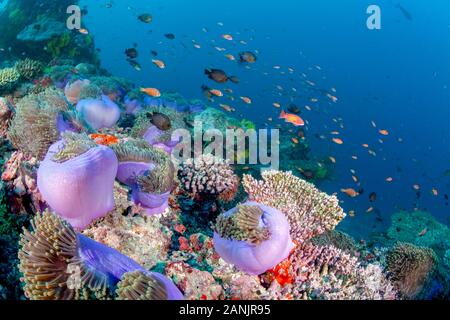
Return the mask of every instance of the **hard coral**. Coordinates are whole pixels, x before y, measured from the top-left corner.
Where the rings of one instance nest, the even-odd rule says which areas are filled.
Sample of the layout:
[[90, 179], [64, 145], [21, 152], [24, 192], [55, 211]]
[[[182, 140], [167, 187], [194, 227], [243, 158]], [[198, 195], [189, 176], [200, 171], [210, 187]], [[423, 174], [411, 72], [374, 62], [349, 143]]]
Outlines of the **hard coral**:
[[5, 91], [10, 90], [14, 88], [18, 82], [20, 78], [20, 73], [15, 69], [17, 68], [3, 68], [5, 69], [0, 69], [0, 91]]
[[262, 174], [263, 180], [259, 181], [248, 175], [244, 175], [243, 182], [244, 189], [249, 195], [249, 199], [277, 209], [284, 213], [288, 218], [291, 228], [291, 234], [294, 240], [300, 241], [305, 241], [328, 230], [332, 230], [346, 216], [339, 204], [338, 199], [334, 196], [330, 196], [316, 189], [314, 185], [303, 180], [295, 176], [290, 172], [272, 171], [264, 171]]
[[200, 198], [204, 195], [209, 196], [215, 196], [224, 200], [232, 200], [237, 192], [238, 188], [239, 179], [234, 173], [230, 165], [224, 160], [209, 154], [207, 155], [202, 155], [193, 159], [189, 159], [180, 164], [178, 171], [178, 175], [182, 188], [193, 196], [199, 196]]
[[15, 68], [22, 78], [27, 80], [31, 80], [38, 76], [42, 71], [43, 68], [41, 63], [38, 61], [33, 60], [28, 58], [24, 59], [17, 62], [16, 61]]

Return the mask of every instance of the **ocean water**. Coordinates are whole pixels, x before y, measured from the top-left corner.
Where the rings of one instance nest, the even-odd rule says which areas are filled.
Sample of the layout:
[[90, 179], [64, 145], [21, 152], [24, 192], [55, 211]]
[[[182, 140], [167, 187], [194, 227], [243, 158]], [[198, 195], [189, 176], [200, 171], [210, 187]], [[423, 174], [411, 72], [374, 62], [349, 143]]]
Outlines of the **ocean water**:
[[[449, 224], [449, 208], [443, 196], [450, 191], [449, 176], [444, 175], [449, 166], [449, 100], [450, 42], [445, 40], [450, 34], [450, 7], [445, 0], [427, 1], [385, 1], [329, 0], [307, 1], [287, 0], [259, 2], [231, 0], [224, 2], [200, 0], [194, 1], [168, 0], [147, 2], [131, 1], [113, 1], [111, 8], [106, 8], [107, 1], [83, 1], [89, 12], [83, 20], [95, 38], [103, 66], [114, 74], [128, 78], [143, 86], [157, 86], [163, 90], [177, 91], [189, 98], [202, 98], [200, 85], [214, 85], [204, 77], [203, 70], [208, 67], [220, 68], [242, 80], [238, 86], [228, 85], [238, 95], [253, 97], [252, 106], [236, 103], [237, 114], [264, 126], [268, 117], [277, 118], [280, 111], [272, 106], [273, 101], [286, 105], [292, 101], [302, 108], [302, 117], [308, 121], [307, 132], [313, 153], [335, 157], [337, 162], [332, 181], [326, 181], [320, 186], [326, 191], [339, 193], [342, 188], [355, 187], [350, 170], [355, 170], [364, 193], [355, 199], [342, 197], [345, 211], [356, 210], [356, 216], [343, 222], [339, 227], [356, 236], [361, 236], [385, 229], [390, 223], [390, 215], [400, 209], [411, 211], [415, 209], [429, 210], [441, 223]], [[336, 88], [339, 101], [333, 105], [322, 99], [310, 113], [303, 108], [315, 94], [308, 91], [302, 83], [302, 72], [321, 89]], [[258, 50], [258, 63], [249, 70], [224, 58], [225, 53], [235, 54], [244, 50]], [[381, 30], [369, 30], [366, 25], [367, 9], [372, 3], [381, 7]], [[124, 60], [124, 50], [136, 44], [140, 54], [138, 60], [144, 70], [138, 73]], [[152, 67], [150, 50], [155, 50], [168, 66], [162, 71]], [[150, 24], [143, 24], [135, 18], [143, 12], [152, 13], [154, 21]], [[330, 131], [338, 130], [345, 144], [339, 145], [330, 142]], [[345, 128], [341, 130], [332, 119], [342, 117]], [[370, 192], [377, 192], [377, 201], [372, 205], [368, 199]], [[368, 143], [377, 155], [372, 157], [362, 145]], [[235, 40], [230, 42], [221, 38], [221, 34], [232, 34]], [[383, 137], [378, 134], [379, 129], [389, 130], [389, 136]], [[173, 33], [177, 39], [171, 40], [164, 37], [164, 33]], [[327, 135], [326, 139], [313, 138], [314, 134]], [[420, 198], [414, 188], [415, 183], [420, 186]], [[377, 214], [365, 212], [373, 205]], [[194, 49], [193, 41], [201, 45], [201, 49]], [[215, 46], [227, 49], [222, 52], [216, 51]], [[392, 184], [385, 181], [386, 177], [393, 177]], [[286, 68], [292, 68], [296, 71], [290, 75]], [[285, 89], [280, 95], [277, 84]], [[437, 197], [432, 192], [433, 187], [439, 192]], [[372, 127], [371, 120], [377, 124], [377, 129]], [[242, 39], [248, 44], [239, 44]]]

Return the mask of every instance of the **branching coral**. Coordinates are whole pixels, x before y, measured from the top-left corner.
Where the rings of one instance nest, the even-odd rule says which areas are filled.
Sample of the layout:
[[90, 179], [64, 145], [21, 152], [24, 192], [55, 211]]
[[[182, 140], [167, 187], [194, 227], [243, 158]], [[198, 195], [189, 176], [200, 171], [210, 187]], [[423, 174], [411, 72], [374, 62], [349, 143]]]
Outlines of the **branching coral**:
[[399, 243], [389, 250], [386, 258], [387, 270], [392, 281], [402, 296], [408, 299], [413, 299], [417, 297], [428, 283], [437, 263], [437, 258], [432, 249], [421, 247], [406, 243]]
[[42, 159], [51, 144], [59, 139], [60, 130], [62, 129], [63, 119], [62, 113], [68, 110], [68, 105], [63, 95], [57, 89], [48, 89], [38, 94], [31, 94], [23, 98], [17, 103], [14, 116], [9, 127], [8, 137], [14, 146], [26, 154]]
[[295, 176], [291, 172], [271, 171], [266, 171], [262, 173], [263, 180], [259, 181], [248, 175], [244, 175], [243, 182], [244, 189], [249, 195], [249, 199], [278, 209], [286, 215], [291, 225], [291, 233], [294, 239], [301, 242], [309, 239], [328, 230], [332, 230], [345, 216], [345, 214], [340, 206], [337, 198], [321, 192], [312, 184], [305, 181]]
[[178, 171], [178, 177], [181, 183], [182, 188], [194, 196], [201, 196], [205, 195], [210, 196], [215, 196], [221, 199], [229, 201], [233, 199], [238, 189], [239, 180], [228, 163], [229, 162], [209, 154], [207, 155], [202, 155], [193, 159], [189, 159], [180, 164]]
[[312, 245], [309, 243], [304, 243], [299, 245], [291, 256], [290, 261], [289, 275], [292, 279], [292, 284], [281, 286], [277, 281], [273, 281], [269, 291], [272, 298], [285, 299], [292, 299], [361, 300], [374, 300], [395, 299], [396, 295], [396, 291], [384, 275], [380, 266], [372, 264], [365, 266], [361, 265], [355, 258], [334, 247], [330, 246], [321, 247]]
[[22, 78], [26, 79], [27, 80], [31, 80], [38, 76], [42, 71], [43, 68], [41, 63], [38, 61], [33, 60], [28, 58], [19, 61], [15, 64], [15, 68]]

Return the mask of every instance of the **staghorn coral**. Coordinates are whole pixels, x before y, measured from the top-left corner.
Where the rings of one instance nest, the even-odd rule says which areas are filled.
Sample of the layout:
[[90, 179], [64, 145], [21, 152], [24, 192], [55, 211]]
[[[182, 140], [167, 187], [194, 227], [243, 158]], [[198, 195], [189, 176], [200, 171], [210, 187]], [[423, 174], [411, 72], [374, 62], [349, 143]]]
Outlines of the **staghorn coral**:
[[229, 201], [233, 199], [238, 189], [238, 185], [239, 181], [238, 177], [234, 174], [233, 170], [227, 161], [226, 161], [209, 154], [207, 155], [202, 155], [198, 157], [189, 159], [181, 163], [178, 170], [178, 176], [182, 188], [193, 196], [214, 196], [220, 199]]
[[20, 73], [14, 68], [3, 68], [5, 69], [0, 69], [0, 91], [5, 91], [13, 89], [18, 83], [20, 78]]
[[389, 276], [394, 285], [404, 298], [409, 299], [417, 298], [424, 288], [428, 283], [436, 268], [437, 258], [432, 249], [417, 246], [407, 243], [398, 243], [388, 251], [386, 259], [386, 265]]
[[27, 80], [31, 80], [38, 76], [41, 72], [42, 72], [43, 68], [42, 64], [38, 61], [33, 60], [28, 58], [24, 59], [17, 62], [16, 61], [15, 68], [22, 78]]
[[[19, 256], [20, 261], [19, 268], [23, 275], [21, 280], [25, 283], [24, 290], [27, 297], [34, 300], [53, 300], [86, 299], [94, 298], [101, 299], [111, 299], [118, 283], [127, 274], [134, 271], [139, 271], [153, 279], [157, 279], [167, 294], [167, 299], [183, 299], [182, 295], [170, 280], [159, 274], [148, 271], [131, 259], [108, 247], [94, 241], [80, 234], [76, 233], [70, 225], [56, 215], [46, 210], [43, 214], [38, 213], [32, 221], [33, 231], [25, 230], [21, 238]], [[130, 279], [127, 275], [126, 279]]]
[[291, 234], [294, 240], [301, 242], [307, 240], [328, 230], [333, 230], [338, 223], [345, 217], [345, 214], [340, 206], [337, 198], [321, 192], [312, 184], [305, 181], [293, 175], [292, 172], [271, 171], [262, 172], [263, 180], [258, 181], [249, 175], [244, 175], [243, 180], [243, 185], [245, 190], [249, 195], [249, 199], [275, 208], [284, 213], [287, 217], [291, 226]]
[[17, 103], [14, 116], [10, 124], [8, 132], [8, 137], [14, 147], [29, 155], [36, 157], [41, 160], [45, 155], [50, 145], [58, 140], [62, 121], [61, 111], [67, 111], [68, 107], [63, 96], [56, 89], [48, 89], [41, 93], [37, 94], [31, 94], [23, 98]]

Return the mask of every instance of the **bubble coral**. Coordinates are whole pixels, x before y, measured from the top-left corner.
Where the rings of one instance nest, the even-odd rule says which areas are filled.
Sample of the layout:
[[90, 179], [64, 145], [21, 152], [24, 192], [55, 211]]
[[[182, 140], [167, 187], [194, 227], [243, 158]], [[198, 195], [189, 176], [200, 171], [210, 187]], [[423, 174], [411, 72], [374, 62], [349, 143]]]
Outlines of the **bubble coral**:
[[215, 226], [214, 241], [215, 249], [224, 260], [235, 265], [239, 270], [256, 275], [260, 274], [274, 267], [289, 256], [289, 254], [294, 247], [289, 231], [289, 224], [285, 216], [279, 211], [273, 208], [253, 202], [246, 202], [218, 217]]
[[44, 200], [48, 203], [50, 207], [67, 220], [77, 229], [83, 229], [94, 220], [105, 215], [114, 208], [114, 196], [113, 191], [118, 163], [116, 155], [109, 147], [99, 146], [85, 134], [77, 134], [68, 132], [63, 135], [63, 139], [57, 142], [51, 146], [45, 158], [40, 164], [37, 175], [37, 182], [39, 190]]
[[20, 73], [15, 69], [17, 68], [3, 68], [5, 69], [0, 69], [0, 91], [4, 91], [13, 89], [16, 85], [18, 82], [20, 78]]
[[24, 59], [17, 62], [16, 61], [15, 68], [22, 78], [26, 79], [27, 80], [31, 80], [38, 76], [41, 72], [42, 72], [43, 68], [42, 64], [38, 61], [33, 60], [28, 58]]
[[[23, 274], [21, 281], [25, 283], [24, 290], [27, 297], [33, 300], [60, 300], [96, 298], [101, 299], [112, 299], [114, 290], [117, 288], [119, 298], [124, 297], [154, 299], [183, 299], [182, 294], [169, 279], [160, 274], [148, 271], [131, 259], [106, 246], [75, 232], [71, 225], [53, 213], [48, 211], [37, 214], [32, 221], [33, 231], [24, 230], [20, 242], [19, 261], [20, 259], [19, 269]], [[130, 295], [133, 290], [141, 296]], [[153, 295], [151, 288], [156, 290]], [[139, 291], [145, 287], [146, 291]]]
[[182, 188], [193, 196], [215, 196], [220, 199], [229, 201], [233, 199], [239, 187], [239, 178], [234, 174], [233, 170], [226, 160], [221, 159], [212, 155], [209, 154], [189, 159], [181, 163], [178, 170], [178, 175]]
[[121, 111], [118, 105], [114, 103], [111, 99], [104, 95], [103, 95], [101, 99], [83, 99], [78, 102], [76, 108], [79, 114], [81, 119], [90, 127], [95, 130], [98, 130], [102, 128], [111, 128], [116, 124], [120, 117]]
[[433, 250], [429, 248], [420, 247], [407, 243], [397, 243], [394, 247], [390, 248], [387, 254], [386, 260], [387, 270], [391, 280], [404, 298], [409, 299], [413, 299], [417, 297], [426, 286], [436, 268], [437, 258]]
[[56, 90], [50, 89], [38, 94], [31, 94], [23, 98], [17, 103], [14, 116], [9, 127], [8, 137], [14, 147], [29, 155], [42, 159], [46, 153], [50, 145], [58, 140], [61, 131], [64, 130], [62, 111], [69, 109], [65, 100]]
[[292, 238], [297, 241], [302, 242], [322, 233], [327, 230], [333, 230], [338, 223], [346, 216], [339, 204], [338, 199], [334, 196], [330, 196], [316, 189], [314, 185], [303, 180], [293, 175], [292, 172], [286, 172], [270, 170], [262, 173], [263, 180], [259, 181], [249, 175], [244, 175], [243, 180], [243, 185], [245, 190], [249, 195], [249, 200], [258, 202], [265, 205], [278, 209], [286, 215], [290, 223]]

